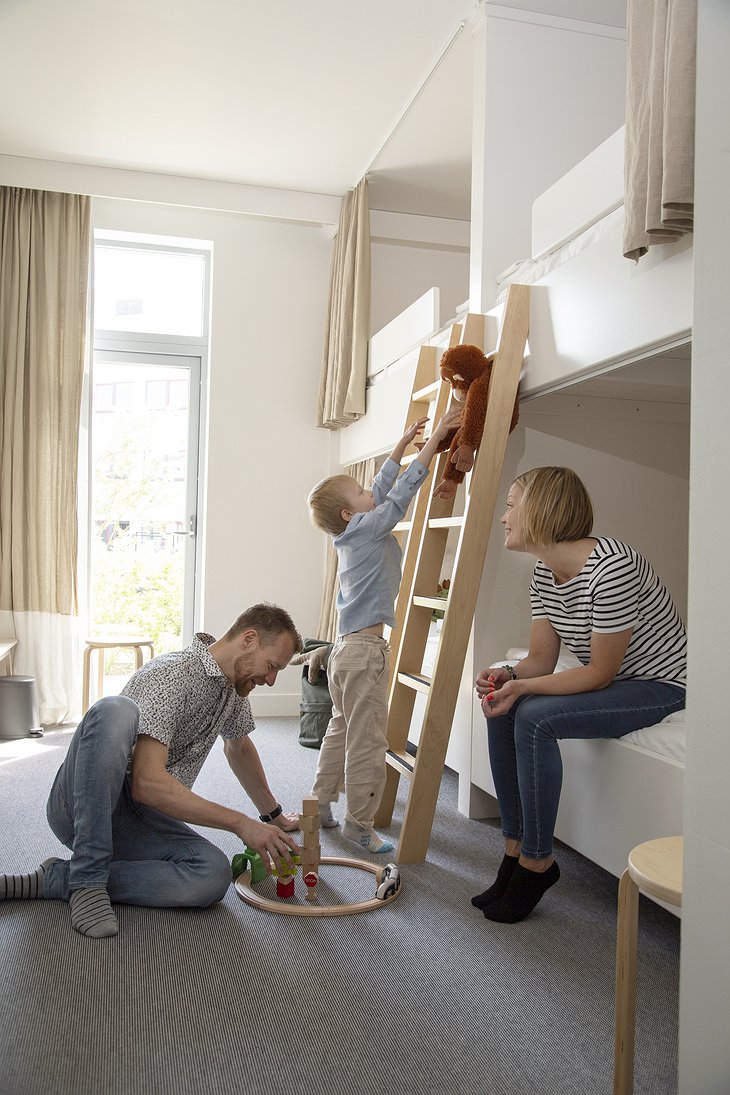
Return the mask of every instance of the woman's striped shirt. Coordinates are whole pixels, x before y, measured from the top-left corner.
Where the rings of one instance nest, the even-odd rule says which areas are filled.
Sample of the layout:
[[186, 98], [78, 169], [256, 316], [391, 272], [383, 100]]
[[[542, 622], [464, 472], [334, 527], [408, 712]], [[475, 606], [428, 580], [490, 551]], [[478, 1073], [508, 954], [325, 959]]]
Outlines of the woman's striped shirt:
[[686, 680], [686, 634], [684, 625], [668, 591], [645, 558], [631, 547], [611, 538], [600, 537], [580, 573], [568, 582], [557, 584], [551, 570], [540, 560], [535, 567], [530, 590], [533, 619], [548, 619], [563, 643], [586, 665], [590, 661], [591, 633], [614, 633], [633, 628], [633, 633], [617, 677], [659, 679], [685, 688]]

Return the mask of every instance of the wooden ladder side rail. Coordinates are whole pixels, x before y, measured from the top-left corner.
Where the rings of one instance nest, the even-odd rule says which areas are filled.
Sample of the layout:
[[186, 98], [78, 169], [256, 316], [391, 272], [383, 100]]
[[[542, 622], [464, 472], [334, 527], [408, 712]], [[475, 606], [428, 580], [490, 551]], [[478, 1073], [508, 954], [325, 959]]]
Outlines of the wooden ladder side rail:
[[[422, 537], [429, 499], [438, 469], [434, 461], [412, 505], [410, 520], [404, 523], [406, 534], [402, 543], [403, 554], [402, 575], [394, 611], [396, 623], [391, 640], [390, 671], [391, 689], [399, 654], [399, 649], [404, 631], [404, 622], [410, 597], [417, 557], [414, 546]], [[432, 426], [445, 411], [448, 402], [449, 388], [437, 376], [437, 347], [429, 345], [420, 348], [413, 384], [411, 397], [403, 429], [418, 418], [423, 416], [431, 404], [436, 405], [432, 415]], [[462, 324], [454, 324], [450, 333], [449, 346], [458, 344], [462, 329]]]
[[[435, 519], [450, 519], [455, 499], [445, 500], [433, 497], [433, 485], [440, 480], [448, 461], [448, 452], [444, 452], [436, 459], [433, 479], [422, 486], [416, 501], [418, 529], [410, 543], [408, 555], [404, 559], [404, 571], [398, 603], [402, 613], [397, 616], [399, 627], [391, 641], [391, 674], [387, 733], [389, 754], [386, 784], [375, 820], [377, 825], [386, 826], [391, 823], [400, 776], [404, 769], [402, 758], [406, 757], [407, 741], [415, 700], [414, 680], [420, 673], [429, 633], [433, 606], [417, 604], [415, 598], [433, 598], [440, 578], [450, 529], [447, 525], [438, 529], [429, 528], [429, 523]], [[450, 347], [461, 341], [484, 348], [485, 316], [470, 313], [465, 318], [463, 329], [452, 328]], [[435, 422], [446, 410], [451, 391], [447, 383], [441, 382], [434, 417]], [[405, 770], [409, 775], [412, 770], [412, 760], [405, 761]], [[401, 676], [404, 670], [410, 683], [405, 684]], [[439, 608], [446, 605], [439, 601]]]
[[501, 337], [493, 368], [483, 440], [478, 452], [471, 480], [471, 488], [456, 555], [438, 650], [427, 701], [396, 857], [399, 863], [422, 862], [427, 853], [446, 754], [496, 505], [513, 406], [518, 388], [528, 330], [529, 312], [529, 287], [512, 284], [508, 292]]

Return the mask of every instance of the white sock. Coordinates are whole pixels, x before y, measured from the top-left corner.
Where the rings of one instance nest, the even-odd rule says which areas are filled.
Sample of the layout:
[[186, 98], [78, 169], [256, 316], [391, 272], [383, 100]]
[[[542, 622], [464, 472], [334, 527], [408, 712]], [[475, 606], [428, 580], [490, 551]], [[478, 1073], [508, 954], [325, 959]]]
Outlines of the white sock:
[[81, 934], [93, 938], [103, 938], [113, 936], [118, 933], [118, 922], [112, 909], [108, 893], [104, 887], [98, 888], [83, 888], [75, 890], [71, 893], [70, 902], [71, 920], [73, 928]]
[[392, 851], [394, 847], [393, 843], [387, 840], [383, 840], [373, 829], [355, 825], [347, 820], [343, 827], [343, 834], [346, 838], [359, 845], [364, 850], [376, 854], [382, 854]]
[[332, 803], [319, 803], [320, 823], [323, 828], [332, 828], [339, 825], [339, 820], [334, 817], [332, 813]]

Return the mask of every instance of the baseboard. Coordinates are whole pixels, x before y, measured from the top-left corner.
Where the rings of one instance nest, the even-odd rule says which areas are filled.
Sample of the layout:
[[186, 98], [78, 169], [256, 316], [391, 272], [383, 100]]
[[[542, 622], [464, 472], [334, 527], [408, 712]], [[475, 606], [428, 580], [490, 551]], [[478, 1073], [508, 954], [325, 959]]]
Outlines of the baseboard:
[[300, 712], [301, 693], [271, 693], [264, 689], [257, 688], [251, 693], [249, 700], [254, 717], [273, 717], [298, 716]]

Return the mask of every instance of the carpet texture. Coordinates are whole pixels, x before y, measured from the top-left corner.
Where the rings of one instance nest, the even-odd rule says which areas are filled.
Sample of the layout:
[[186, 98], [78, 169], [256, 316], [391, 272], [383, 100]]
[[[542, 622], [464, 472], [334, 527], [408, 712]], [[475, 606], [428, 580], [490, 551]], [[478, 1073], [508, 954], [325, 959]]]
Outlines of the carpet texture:
[[[492, 878], [503, 856], [498, 823], [470, 821], [457, 812], [457, 777], [444, 775], [427, 862], [400, 868], [404, 884], [397, 900], [377, 912], [330, 918], [295, 918], [252, 909], [230, 888], [224, 902], [208, 910], [159, 910], [116, 905], [120, 934], [109, 940], [86, 940], [71, 929], [68, 906], [56, 901], [0, 902], [0, 1092], [9, 1095], [388, 1095], [392, 1092], [460, 1095], [609, 1095], [612, 1089], [616, 879], [568, 848], [557, 845], [562, 877], [529, 919], [516, 925], [491, 924], [469, 902]], [[672, 1095], [676, 1090], [679, 920], [642, 896], [641, 900], [635, 1095]], [[0, 870], [29, 871], [50, 855], [65, 855], [45, 821], [45, 799], [71, 733], [55, 730], [40, 740], [0, 743], [0, 825], [3, 834]], [[318, 753], [299, 747], [297, 719], [259, 719], [255, 739], [273, 789], [288, 810], [297, 810], [311, 786]], [[219, 741], [194, 786], [198, 794], [254, 813], [226, 763]], [[359, 855], [336, 828], [322, 831], [323, 855]], [[241, 849], [232, 834], [202, 830], [230, 856]], [[390, 836], [396, 842], [408, 787], [402, 780]]]

